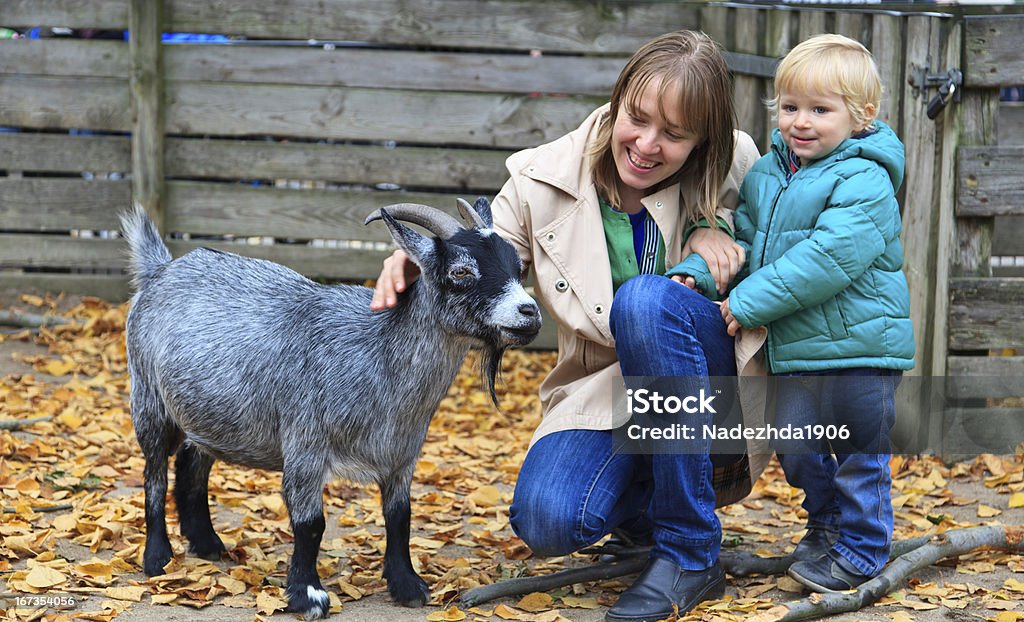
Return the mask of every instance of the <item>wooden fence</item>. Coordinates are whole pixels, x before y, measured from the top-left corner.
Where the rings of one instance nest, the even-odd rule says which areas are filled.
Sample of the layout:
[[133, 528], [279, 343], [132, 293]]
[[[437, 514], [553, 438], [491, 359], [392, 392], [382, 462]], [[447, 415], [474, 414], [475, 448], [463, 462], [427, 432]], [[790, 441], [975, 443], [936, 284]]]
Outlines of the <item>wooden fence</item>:
[[[763, 106], [776, 60], [797, 42], [819, 32], [840, 32], [866, 43], [878, 61], [886, 90], [881, 114], [907, 145], [907, 173], [902, 195], [907, 276], [911, 286], [919, 375], [1024, 375], [1024, 358], [988, 356], [991, 352], [1024, 347], [1024, 323], [1019, 318], [1023, 272], [992, 258], [1024, 256], [1024, 192], [1024, 115], [1021, 108], [999, 102], [999, 87], [1024, 83], [1022, 17], [664, 1], [488, 0], [298, 0], [239, 3], [199, 0], [7, 0], [0, 2], [0, 26], [23, 28], [45, 26], [131, 31], [131, 40], [68, 39], [0, 40], [0, 124], [19, 131], [0, 134], [0, 288], [77, 291], [124, 299], [123, 244], [106, 233], [117, 228], [117, 215], [134, 197], [156, 215], [175, 256], [202, 244], [279, 261], [315, 278], [357, 280], [375, 277], [389, 244], [384, 227], [361, 225], [364, 215], [387, 203], [412, 200], [452, 210], [456, 196], [494, 195], [504, 181], [507, 154], [561, 136], [606, 99], [617, 74], [634, 48], [659, 33], [680, 28], [702, 28], [723, 44], [734, 73], [740, 125], [765, 149], [772, 122]], [[937, 88], [925, 79], [951, 68], [962, 70], [961, 98], [933, 121], [924, 112]], [[233, 39], [228, 44], [160, 45], [160, 32], [222, 33]], [[1007, 397], [959, 383], [954, 397], [972, 400]], [[1008, 408], [1000, 416], [1021, 420], [1024, 410]]]

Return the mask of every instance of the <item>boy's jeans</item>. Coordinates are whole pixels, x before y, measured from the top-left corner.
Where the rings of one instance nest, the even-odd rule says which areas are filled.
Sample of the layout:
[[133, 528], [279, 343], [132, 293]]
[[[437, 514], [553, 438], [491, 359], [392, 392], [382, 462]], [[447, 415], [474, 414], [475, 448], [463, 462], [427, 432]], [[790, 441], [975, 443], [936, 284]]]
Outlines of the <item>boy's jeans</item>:
[[[509, 518], [515, 531], [538, 555], [564, 555], [593, 543], [618, 526], [653, 529], [655, 556], [665, 558], [688, 570], [705, 570], [717, 560], [722, 530], [716, 515], [709, 441], [695, 440], [703, 445], [672, 454], [646, 455], [621, 452], [610, 430], [569, 430], [546, 435], [531, 447], [520, 471]], [[614, 297], [610, 319], [623, 376], [682, 376], [706, 383], [706, 376], [736, 376], [733, 339], [728, 336], [718, 306], [683, 285], [661, 276], [638, 276], [623, 284]]]
[[893, 530], [893, 511], [891, 502], [890, 449], [889, 434], [895, 420], [895, 392], [902, 375], [900, 371], [872, 368], [852, 368], [826, 371], [782, 374], [776, 375], [776, 427], [794, 429], [820, 424], [850, 431], [849, 439], [830, 438], [803, 440], [774, 440], [772, 444], [789, 483], [805, 492], [804, 508], [808, 514], [808, 526], [838, 530], [839, 538], [833, 550], [857, 572], [869, 576], [876, 576], [888, 560]]

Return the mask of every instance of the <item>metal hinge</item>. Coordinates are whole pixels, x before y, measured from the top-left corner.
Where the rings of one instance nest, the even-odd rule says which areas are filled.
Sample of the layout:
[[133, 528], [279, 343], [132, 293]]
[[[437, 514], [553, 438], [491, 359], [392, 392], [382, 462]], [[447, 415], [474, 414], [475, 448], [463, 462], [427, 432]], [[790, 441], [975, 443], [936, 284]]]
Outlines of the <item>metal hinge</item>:
[[937, 93], [929, 99], [927, 106], [926, 113], [929, 119], [935, 119], [948, 104], [950, 100], [960, 102], [960, 92], [963, 81], [963, 75], [959, 69], [951, 68], [944, 73], [930, 73], [927, 67], [912, 66], [909, 83], [920, 95], [926, 95], [929, 89], [938, 87]]

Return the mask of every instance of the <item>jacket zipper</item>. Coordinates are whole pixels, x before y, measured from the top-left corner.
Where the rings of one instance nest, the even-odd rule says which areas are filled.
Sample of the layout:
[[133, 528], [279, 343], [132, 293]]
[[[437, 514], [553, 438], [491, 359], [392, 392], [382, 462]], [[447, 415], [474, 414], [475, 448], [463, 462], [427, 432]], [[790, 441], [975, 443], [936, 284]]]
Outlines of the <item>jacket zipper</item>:
[[[782, 193], [788, 186], [790, 182], [786, 174], [786, 159], [777, 145], [773, 144], [772, 149], [777, 157], [780, 167], [782, 167], [782, 183], [773, 200], [765, 233], [765, 244], [763, 253], [757, 269], [763, 268], [765, 256], [770, 245], [770, 235], [773, 230], [772, 226], [776, 209]], [[774, 360], [774, 343], [773, 332], [767, 327], [767, 335], [766, 339], [767, 343], [766, 351], [768, 360], [768, 370], [772, 371]]]

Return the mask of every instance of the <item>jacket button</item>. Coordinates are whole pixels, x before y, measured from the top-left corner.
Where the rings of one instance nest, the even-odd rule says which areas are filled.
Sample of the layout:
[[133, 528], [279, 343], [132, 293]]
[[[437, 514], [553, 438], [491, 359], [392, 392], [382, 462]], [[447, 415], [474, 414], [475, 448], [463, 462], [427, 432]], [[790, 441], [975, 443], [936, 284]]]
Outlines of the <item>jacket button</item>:
[[602, 314], [604, 310], [603, 305], [597, 304], [599, 305], [595, 305], [594, 309], [596, 314]]
[[550, 232], [545, 235], [547, 241], [551, 242], [555, 240], [556, 236], [554, 232]]
[[567, 281], [563, 279], [560, 279], [555, 282], [555, 289], [560, 292], [564, 292], [568, 289], [568, 285]]
[[659, 209], [660, 209], [663, 207], [663, 203], [661, 201], [657, 201], [655, 204], [655, 207]]

